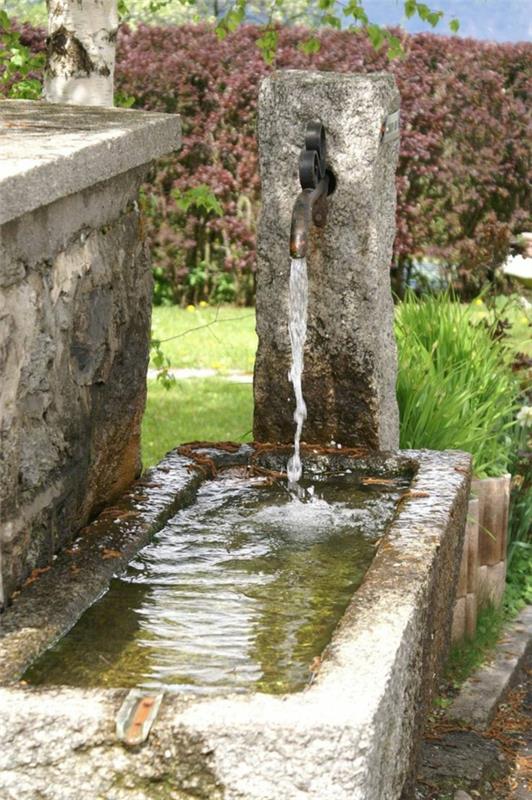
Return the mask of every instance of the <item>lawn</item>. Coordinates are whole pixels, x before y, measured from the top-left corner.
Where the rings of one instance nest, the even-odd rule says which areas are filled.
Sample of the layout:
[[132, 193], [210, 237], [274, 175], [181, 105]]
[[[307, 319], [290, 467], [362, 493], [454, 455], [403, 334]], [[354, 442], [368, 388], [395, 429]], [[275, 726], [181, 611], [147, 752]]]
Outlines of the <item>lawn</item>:
[[168, 390], [155, 380], [148, 381], [148, 400], [142, 428], [142, 451], [144, 467], [149, 467], [158, 462], [164, 454], [181, 443], [195, 440], [224, 441], [247, 441], [251, 440], [252, 416], [252, 384], [233, 383], [223, 378], [182, 379]]
[[152, 338], [161, 342], [161, 348], [169, 360], [172, 367], [179, 368], [210, 368], [225, 374], [232, 371], [252, 372], [257, 344], [257, 338], [255, 332], [255, 311], [251, 308], [238, 308], [230, 306], [189, 306], [187, 310], [174, 306], [153, 308]]
[[220, 377], [200, 379], [180, 379], [169, 389], [165, 389], [158, 380], [148, 380], [148, 400], [142, 428], [142, 445], [143, 463], [146, 468], [158, 462], [167, 451], [182, 443], [195, 440], [226, 441], [246, 441], [251, 439], [252, 419], [252, 384], [233, 383], [222, 376], [234, 371], [252, 373], [257, 341], [255, 331], [255, 309], [245, 309], [228, 306], [179, 308], [173, 307], [154, 307], [152, 322], [152, 338], [160, 341], [162, 350], [173, 368], [206, 368], [218, 370]]

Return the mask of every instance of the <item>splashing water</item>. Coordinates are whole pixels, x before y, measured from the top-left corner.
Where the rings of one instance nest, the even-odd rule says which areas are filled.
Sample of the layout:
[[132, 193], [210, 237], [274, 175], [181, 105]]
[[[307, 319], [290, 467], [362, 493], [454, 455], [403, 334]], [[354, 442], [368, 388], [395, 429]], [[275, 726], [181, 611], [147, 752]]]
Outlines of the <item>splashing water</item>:
[[291, 259], [289, 290], [289, 329], [292, 357], [292, 363], [288, 378], [293, 384], [296, 401], [296, 408], [294, 414], [296, 429], [294, 440], [294, 454], [289, 460], [287, 466], [288, 482], [295, 485], [300, 479], [302, 474], [302, 467], [300, 455], [300, 443], [302, 427], [307, 415], [307, 411], [302, 392], [302, 377], [304, 358], [304, 347], [306, 336], [307, 326], [308, 283], [306, 258]]

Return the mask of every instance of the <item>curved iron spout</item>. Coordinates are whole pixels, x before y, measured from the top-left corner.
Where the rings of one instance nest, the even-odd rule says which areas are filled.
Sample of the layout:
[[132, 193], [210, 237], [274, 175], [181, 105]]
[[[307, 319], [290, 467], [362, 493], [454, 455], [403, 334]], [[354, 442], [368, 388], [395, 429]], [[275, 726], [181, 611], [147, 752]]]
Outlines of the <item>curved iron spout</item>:
[[295, 201], [292, 216], [290, 238], [290, 254], [292, 258], [304, 258], [306, 255], [311, 224], [313, 223], [318, 227], [325, 227], [327, 215], [327, 206], [326, 199], [329, 187], [329, 178], [326, 173], [314, 189], [304, 188]]

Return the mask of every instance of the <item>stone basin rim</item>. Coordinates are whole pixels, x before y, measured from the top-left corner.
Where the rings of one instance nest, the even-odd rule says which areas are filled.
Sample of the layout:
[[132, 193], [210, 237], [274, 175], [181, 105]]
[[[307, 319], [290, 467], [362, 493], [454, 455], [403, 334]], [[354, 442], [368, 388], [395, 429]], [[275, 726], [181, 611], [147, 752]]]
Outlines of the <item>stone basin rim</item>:
[[[74, 541], [71, 555], [66, 551], [60, 552], [49, 570], [22, 591], [13, 604], [0, 617], [0, 686], [16, 684], [27, 667], [49, 647], [66, 634], [86, 609], [106, 591], [113, 576], [125, 569], [130, 560], [164, 525], [179, 509], [193, 502], [199, 486], [205, 478], [192, 458], [178, 452], [179, 448], [168, 454], [158, 465], [144, 473], [112, 507], [105, 509]], [[440, 483], [445, 473], [453, 478], [453, 487], [465, 480], [470, 467], [470, 455], [456, 451], [439, 452], [406, 450], [370, 454], [357, 458], [341, 451], [312, 455], [307, 448], [306, 457], [307, 469], [316, 463], [343, 469], [349, 466], [359, 473], [386, 476], [413, 475], [410, 491], [384, 535], [362, 584], [354, 594], [326, 649], [318, 676], [301, 692], [314, 694], [329, 680], [331, 673], [344, 668], [349, 661], [344, 640], [351, 637], [364, 623], [362, 610], [375, 604], [377, 594], [382, 602], [397, 603], [400, 595], [404, 598], [414, 591], [414, 580], [409, 580], [409, 588], [400, 581], [410, 573], [412, 579], [438, 532], [438, 519], [433, 516], [435, 503], [449, 513], [449, 491], [435, 496], [434, 478]], [[195, 451], [211, 459], [219, 468], [246, 465], [254, 454], [252, 446], [244, 445], [234, 452], [203, 445]], [[278, 452], [270, 449], [259, 455], [261, 465], [272, 468], [285, 455], [281, 445]], [[205, 701], [205, 697], [188, 694], [187, 702]], [[54, 615], [49, 603], [51, 593], [59, 613]], [[44, 688], [20, 687], [29, 692], [44, 692]], [[416, 535], [422, 528], [428, 535], [415, 541]], [[214, 697], [243, 697], [223, 694]], [[90, 691], [116, 691], [102, 688]]]
[[[452, 603], [462, 548], [470, 485], [471, 456], [458, 452], [406, 451], [380, 454], [356, 461], [359, 468], [415, 472], [409, 493], [385, 535], [366, 576], [333, 634], [313, 685], [291, 695], [239, 694], [202, 697], [166, 693], [147, 742], [134, 749], [125, 748], [116, 738], [115, 721], [127, 689], [30, 688], [19, 685], [0, 686], [0, 702], [5, 710], [4, 747], [0, 753], [0, 788], [10, 800], [33, 800], [61, 787], [53, 800], [73, 800], [81, 795], [128, 800], [131, 788], [138, 787], [135, 797], [153, 800], [152, 786], [169, 787], [162, 796], [199, 800], [323, 800], [396, 800], [415, 773], [416, 754], [437, 674], [449, 640]], [[0, 622], [0, 672], [3, 683], [13, 684], [22, 670], [47, 645], [64, 633], [105, 588], [112, 578], [183, 503], [191, 501], [202, 480], [192, 460], [173, 451], [115, 504], [113, 514], [127, 514], [135, 505], [143, 509], [132, 518], [99, 516], [80, 540], [89, 552], [78, 555], [79, 571], [71, 574], [67, 552], [57, 557], [53, 568], [22, 593]], [[247, 445], [234, 454], [208, 449], [221, 465], [247, 461], [254, 451]], [[102, 561], [97, 538], [122, 549], [120, 556]], [[56, 577], [69, 587], [70, 596], [54, 593]], [[326, 458], [345, 463], [345, 455], [332, 454]], [[48, 612], [36, 600], [52, 599]]]

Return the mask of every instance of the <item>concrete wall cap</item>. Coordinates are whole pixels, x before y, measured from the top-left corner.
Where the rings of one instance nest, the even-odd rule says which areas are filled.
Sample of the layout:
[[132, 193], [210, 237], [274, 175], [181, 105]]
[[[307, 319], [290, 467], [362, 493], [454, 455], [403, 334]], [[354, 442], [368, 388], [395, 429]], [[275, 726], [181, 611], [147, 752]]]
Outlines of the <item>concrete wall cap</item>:
[[0, 105], [0, 225], [30, 211], [146, 163], [179, 148], [181, 141], [180, 117], [176, 115], [112, 108], [87, 107], [45, 103], [40, 101], [1, 100]]

